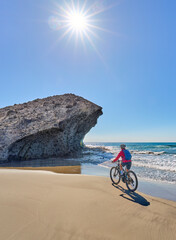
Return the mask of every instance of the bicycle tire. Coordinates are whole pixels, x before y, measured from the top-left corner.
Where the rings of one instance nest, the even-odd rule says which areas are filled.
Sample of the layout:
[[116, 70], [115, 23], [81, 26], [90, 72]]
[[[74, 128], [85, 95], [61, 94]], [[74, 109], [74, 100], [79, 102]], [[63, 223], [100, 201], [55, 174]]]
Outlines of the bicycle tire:
[[135, 180], [135, 184], [134, 188], [131, 188], [131, 186], [133, 186], [131, 182], [129, 183], [130, 180], [126, 180], [126, 185], [129, 190], [133, 192], [136, 191], [136, 190], [138, 186], [138, 180], [136, 175], [133, 171], [129, 170], [127, 173], [128, 178], [133, 180], [130, 175], [132, 174]]
[[[120, 173], [118, 169], [116, 168], [118, 167], [112, 167], [110, 171], [110, 176], [111, 180], [114, 184], [118, 184], [120, 181]], [[117, 176], [117, 180], [113, 179]]]

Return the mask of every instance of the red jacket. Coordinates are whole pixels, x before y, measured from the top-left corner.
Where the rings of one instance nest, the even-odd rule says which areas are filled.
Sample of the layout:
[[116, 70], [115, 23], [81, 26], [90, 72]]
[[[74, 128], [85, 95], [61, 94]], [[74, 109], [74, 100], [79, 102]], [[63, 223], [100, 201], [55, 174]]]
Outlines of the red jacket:
[[122, 161], [123, 163], [130, 162], [131, 162], [131, 160], [127, 160], [125, 159], [125, 155], [122, 149], [117, 156], [113, 161], [113, 162], [117, 161], [120, 157], [122, 157]]

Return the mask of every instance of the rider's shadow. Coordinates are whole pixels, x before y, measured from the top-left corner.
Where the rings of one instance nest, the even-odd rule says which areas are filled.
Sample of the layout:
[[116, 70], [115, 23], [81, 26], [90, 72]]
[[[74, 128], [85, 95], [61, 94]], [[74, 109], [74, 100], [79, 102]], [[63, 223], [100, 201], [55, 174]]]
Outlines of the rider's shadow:
[[118, 185], [112, 184], [113, 186], [123, 192], [123, 194], [120, 194], [120, 196], [128, 200], [139, 204], [145, 206], [149, 206], [150, 204], [150, 202], [149, 202], [143, 197], [137, 193], [136, 192], [132, 192], [123, 188], [122, 186]]

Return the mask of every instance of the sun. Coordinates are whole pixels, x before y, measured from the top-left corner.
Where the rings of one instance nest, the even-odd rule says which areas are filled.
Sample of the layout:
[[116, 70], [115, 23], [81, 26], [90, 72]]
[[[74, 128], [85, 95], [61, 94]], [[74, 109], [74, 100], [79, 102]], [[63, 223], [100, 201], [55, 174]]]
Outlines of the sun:
[[86, 30], [86, 29], [88, 25], [88, 23], [86, 17], [82, 14], [78, 12], [74, 12], [74, 13], [69, 14], [68, 18], [68, 22], [71, 28], [76, 31], [82, 31]]

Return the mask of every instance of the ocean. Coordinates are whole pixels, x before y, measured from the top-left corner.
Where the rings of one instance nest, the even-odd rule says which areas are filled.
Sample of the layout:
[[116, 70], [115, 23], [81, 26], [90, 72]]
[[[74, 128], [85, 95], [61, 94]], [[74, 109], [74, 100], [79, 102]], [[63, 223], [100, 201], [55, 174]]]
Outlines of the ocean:
[[[131, 152], [132, 156], [132, 168], [141, 180], [149, 180], [158, 182], [162, 182], [176, 184], [176, 143], [124, 143], [127, 145], [127, 149]], [[112, 166], [117, 164], [110, 161], [116, 157], [120, 150], [120, 143], [111, 142], [86, 142], [81, 156], [72, 158], [69, 157], [65, 158], [59, 158], [39, 159], [20, 161], [15, 161], [0, 163], [0, 167], [33, 167], [56, 166], [71, 166], [80, 165], [82, 174], [94, 175], [105, 176], [109, 176], [109, 171]]]
[[[136, 173], [139, 178], [146, 180], [165, 182], [169, 183], [176, 184], [176, 143], [126, 143], [127, 149], [131, 152], [132, 156], [132, 170]], [[111, 161], [114, 157], [115, 158], [120, 150], [120, 143], [114, 142], [113, 143], [105, 142], [104, 143], [100, 142], [92, 143], [90, 142], [85, 144], [86, 146], [83, 156], [82, 163], [97, 165], [106, 168], [111, 168], [116, 163], [112, 164]]]

